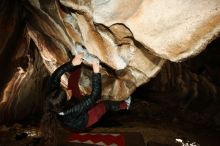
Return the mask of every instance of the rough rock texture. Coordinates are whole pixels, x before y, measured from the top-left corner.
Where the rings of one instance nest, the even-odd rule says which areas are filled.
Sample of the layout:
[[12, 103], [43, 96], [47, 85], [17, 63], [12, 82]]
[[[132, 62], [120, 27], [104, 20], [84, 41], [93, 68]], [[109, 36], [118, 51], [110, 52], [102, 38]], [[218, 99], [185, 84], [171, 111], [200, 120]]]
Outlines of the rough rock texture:
[[[102, 68], [103, 82], [103, 98], [109, 98], [115, 100], [120, 100], [125, 98], [131, 94], [136, 88], [147, 81], [158, 72], [164, 60], [151, 54], [146, 48], [133, 38], [132, 33], [125, 25], [119, 24], [108, 27], [102, 24], [95, 24], [92, 14], [72, 8], [68, 8], [69, 1], [60, 1], [64, 6], [60, 5], [58, 1], [39, 1], [37, 4], [30, 0], [30, 4], [25, 5], [32, 15], [28, 20], [28, 28], [30, 37], [32, 38], [40, 50], [42, 56], [46, 58], [44, 61], [47, 67], [51, 72], [59, 65], [63, 63], [67, 60], [67, 54], [68, 50], [74, 52], [75, 46], [75, 42], [79, 42], [87, 48], [89, 52], [99, 57], [102, 62], [113, 71], [111, 72], [107, 71], [105, 67]], [[80, 85], [82, 92], [89, 93], [90, 89], [89, 83], [85, 85], [85, 80], [82, 78]], [[83, 78], [89, 78], [88, 70], [83, 72]], [[93, 5], [85, 3], [86, 6], [81, 6], [87, 9]], [[64, 52], [60, 52], [56, 54], [56, 50]], [[71, 6], [75, 4], [72, 0]], [[43, 40], [50, 40], [50, 42], [46, 42]], [[66, 82], [64, 82], [63, 86], [66, 86]], [[63, 60], [59, 59], [63, 56]], [[75, 13], [72, 12], [74, 9]], [[60, 56], [58, 60], [56, 59]]]
[[[199, 53], [206, 48], [207, 44], [217, 37], [220, 31], [220, 0], [211, 0], [207, 1], [201, 0], [193, 1], [187, 0], [172, 0], [168, 1], [156, 0], [82, 0], [24, 0], [20, 1], [14, 0], [1, 0], [0, 5], [1, 10], [0, 15], [1, 38], [0, 45], [0, 65], [1, 70], [0, 75], [3, 79], [0, 84], [1, 96], [1, 109], [5, 109], [10, 111], [10, 104], [19, 100], [22, 103], [27, 97], [31, 97], [30, 102], [39, 104], [44, 92], [40, 93], [32, 93], [32, 90], [41, 92], [40, 91], [45, 88], [45, 78], [59, 66], [69, 60], [71, 56], [77, 53], [75, 49], [75, 43], [78, 42], [85, 46], [90, 53], [99, 57], [103, 66], [101, 71], [103, 80], [102, 84], [103, 88], [102, 99], [122, 100], [134, 92], [137, 87], [147, 82], [159, 72], [164, 63], [168, 60], [177, 62], [190, 57]], [[90, 83], [91, 69], [85, 66], [82, 72], [79, 85], [82, 92], [86, 94], [90, 92]], [[62, 78], [61, 84], [66, 87], [68, 74]]]
[[[116, 0], [108, 0], [102, 1], [94, 0], [96, 1], [91, 1], [92, 5], [92, 10], [93, 18], [96, 23], [101, 23], [110, 26], [114, 24], [121, 23], [128, 27], [133, 34], [134, 38], [154, 52], [160, 57], [168, 59], [172, 61], [179, 61], [183, 59], [197, 54], [202, 51], [209, 42], [219, 34], [220, 28], [220, 1], [216, 0], [211, 0], [207, 1], [201, 0], [194, 1], [186, 0], [171, 0], [167, 1], [159, 0], [123, 0], [119, 2]], [[64, 0], [65, 2], [60, 1], [70, 7], [73, 1], [69, 0], [68, 3]]]
[[[74, 43], [79, 42], [85, 46], [89, 52], [98, 56], [101, 61], [115, 70], [115, 74], [106, 73], [105, 68], [103, 74], [104, 78], [103, 82], [104, 86], [103, 95], [107, 98], [118, 100], [125, 98], [135, 90], [135, 88], [146, 82], [157, 73], [164, 61], [162, 57], [174, 61], [179, 61], [187, 57], [198, 54], [220, 31], [220, 1], [214, 0], [207, 2], [201, 1], [197, 2], [187, 1], [179, 1], [173, 0], [168, 2], [164, 2], [160, 0], [154, 1], [145, 0], [143, 1], [134, 1], [128, 0], [119, 2], [115, 0], [101, 1], [94, 0], [88, 1], [60, 0], [60, 3], [54, 0], [48, 1], [35, 0], [30, 2], [27, 8], [32, 15], [28, 22], [29, 33], [31, 37], [35, 42], [39, 48], [44, 48], [41, 52], [42, 56], [48, 56], [45, 50], [51, 50], [51, 46], [42, 43], [42, 40], [49, 39], [61, 50], [70, 49], [74, 49]], [[88, 86], [81, 86], [81, 90], [88, 93]], [[49, 62], [48, 68], [52, 71], [55, 67]], [[54, 59], [54, 63], [61, 63]], [[51, 59], [51, 57], [46, 58]]]

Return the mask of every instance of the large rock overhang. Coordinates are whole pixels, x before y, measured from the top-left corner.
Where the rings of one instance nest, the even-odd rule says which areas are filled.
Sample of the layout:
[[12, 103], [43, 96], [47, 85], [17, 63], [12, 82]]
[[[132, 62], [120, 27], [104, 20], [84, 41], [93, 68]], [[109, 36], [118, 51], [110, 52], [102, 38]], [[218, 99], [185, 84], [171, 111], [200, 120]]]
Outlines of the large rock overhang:
[[[213, 0], [208, 2], [201, 1], [197, 2], [189, 1], [179, 1], [173, 0], [168, 2], [164, 2], [160, 0], [153, 1], [145, 0], [138, 0], [134, 2], [132, 0], [120, 1], [113, 0], [107, 1], [82, 1], [78, 2], [69, 0], [62, 0], [58, 1], [30, 1], [31, 5], [28, 10], [33, 14], [29, 24], [29, 34], [36, 44], [40, 44], [42, 49], [42, 40], [46, 40], [40, 33], [36, 34], [39, 30], [53, 41], [59, 49], [75, 49], [75, 42], [79, 42], [85, 46], [89, 52], [99, 57], [101, 61], [107, 65], [115, 71], [115, 75], [107, 73], [103, 68], [103, 84], [105, 85], [103, 89], [103, 96], [117, 100], [124, 99], [135, 90], [135, 88], [146, 82], [151, 78], [155, 76], [162, 66], [166, 59], [177, 62], [192, 56], [196, 55], [204, 49], [208, 43], [218, 35], [220, 30], [220, 4], [217, 0]], [[88, 88], [81, 87], [82, 91], [89, 92]], [[43, 51], [51, 49], [48, 47], [44, 47]]]

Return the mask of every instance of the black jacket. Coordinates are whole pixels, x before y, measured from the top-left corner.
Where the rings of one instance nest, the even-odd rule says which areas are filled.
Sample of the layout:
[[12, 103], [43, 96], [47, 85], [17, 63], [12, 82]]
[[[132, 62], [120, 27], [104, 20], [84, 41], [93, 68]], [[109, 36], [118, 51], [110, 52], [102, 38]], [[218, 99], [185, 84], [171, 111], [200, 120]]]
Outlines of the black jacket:
[[[83, 99], [77, 103], [72, 103], [70, 108], [67, 109], [63, 111], [65, 115], [57, 117], [67, 126], [74, 129], [85, 129], [88, 121], [88, 117], [87, 113], [88, 109], [92, 107], [101, 96], [101, 74], [99, 73], [93, 73], [92, 78], [92, 90], [91, 94], [81, 98]], [[61, 77], [65, 72], [69, 72], [72, 71], [77, 68], [77, 66], [73, 66], [71, 62], [68, 62], [58, 67], [51, 76], [50, 81], [50, 86], [51, 84], [50, 90], [52, 91], [60, 88], [60, 81]]]

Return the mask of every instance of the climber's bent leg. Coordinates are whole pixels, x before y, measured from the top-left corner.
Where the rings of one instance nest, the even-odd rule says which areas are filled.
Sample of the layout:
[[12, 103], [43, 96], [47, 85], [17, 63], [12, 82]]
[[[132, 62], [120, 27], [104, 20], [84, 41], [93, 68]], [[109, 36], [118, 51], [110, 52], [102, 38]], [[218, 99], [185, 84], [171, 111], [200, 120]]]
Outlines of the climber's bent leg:
[[87, 127], [89, 127], [95, 123], [108, 111], [115, 111], [124, 110], [128, 109], [128, 104], [124, 101], [115, 101], [105, 100], [107, 101], [102, 101], [98, 103], [88, 111], [88, 120]]

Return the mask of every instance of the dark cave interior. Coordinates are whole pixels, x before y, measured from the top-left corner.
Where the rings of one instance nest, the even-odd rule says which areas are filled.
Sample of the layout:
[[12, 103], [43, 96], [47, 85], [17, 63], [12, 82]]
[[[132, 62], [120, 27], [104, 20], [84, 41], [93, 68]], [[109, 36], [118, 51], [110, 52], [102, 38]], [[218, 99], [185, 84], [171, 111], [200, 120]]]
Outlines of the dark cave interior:
[[[147, 83], [140, 86], [132, 93], [132, 102], [129, 110], [106, 114], [100, 121], [85, 131], [88, 132], [137, 132], [141, 133], [147, 146], [179, 145], [188, 146], [186, 143], [194, 142], [199, 143], [191, 146], [218, 146], [220, 135], [220, 38], [218, 37], [207, 46], [205, 50], [195, 56], [178, 63], [167, 61], [158, 74]], [[45, 83], [49, 76], [49, 74], [43, 63], [42, 59], [33, 40], [28, 44], [26, 40], [25, 19], [23, 10], [19, 7], [13, 7], [9, 9], [9, 5], [14, 4], [20, 5], [15, 1], [11, 0], [8, 2], [4, 1], [0, 3], [0, 8], [4, 9], [4, 13], [0, 13], [0, 26], [5, 29], [0, 31], [0, 36], [9, 40], [3, 40], [0, 44], [0, 49], [3, 50], [0, 54], [0, 75], [2, 78], [0, 81], [0, 99], [3, 100], [3, 92], [10, 79], [14, 76], [14, 72], [20, 67], [28, 70], [29, 63], [30, 59], [34, 65], [33, 70], [36, 72], [28, 78], [28, 84], [18, 84], [30, 91], [34, 90], [36, 93], [30, 94], [21, 93], [21, 100], [17, 94], [14, 99], [10, 99], [10, 108], [6, 109], [7, 104], [1, 104], [0, 109], [0, 146], [9, 146], [38, 145], [39, 131], [39, 123], [42, 115], [43, 105], [43, 98], [45, 94]], [[72, 132], [70, 129], [66, 129], [59, 125], [60, 135], [58, 139], [62, 143], [65, 136]], [[176, 142], [174, 138], [180, 138], [186, 141], [185, 145]], [[25, 133], [22, 139], [17, 138], [20, 133]], [[59, 58], [61, 60], [66, 60], [63, 56]], [[58, 49], [55, 54], [62, 52]], [[3, 17], [6, 12], [8, 15]], [[50, 39], [45, 41], [51, 42]], [[12, 90], [11, 88], [6, 90]]]

